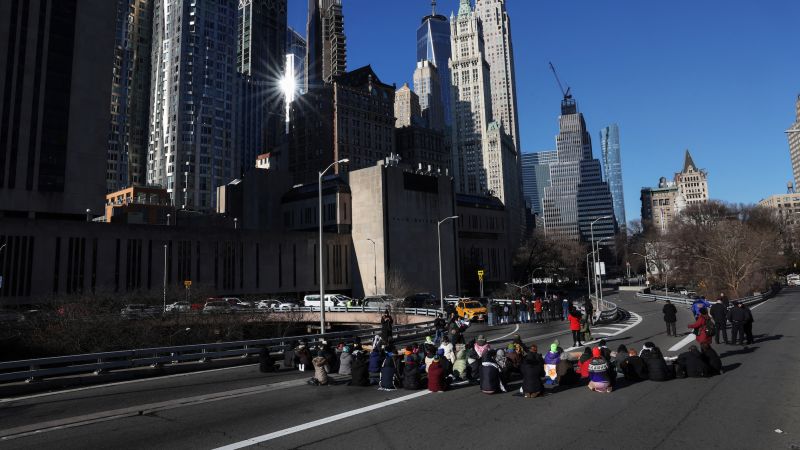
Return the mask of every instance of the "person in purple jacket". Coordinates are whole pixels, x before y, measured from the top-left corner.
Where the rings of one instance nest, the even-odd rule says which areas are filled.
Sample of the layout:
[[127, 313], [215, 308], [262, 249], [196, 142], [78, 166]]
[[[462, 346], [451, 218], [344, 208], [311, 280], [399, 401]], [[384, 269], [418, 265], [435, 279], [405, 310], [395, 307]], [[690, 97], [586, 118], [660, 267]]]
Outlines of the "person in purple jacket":
[[610, 393], [612, 389], [609, 377], [608, 363], [602, 355], [601, 349], [597, 347], [592, 349], [592, 358], [589, 363], [589, 382], [588, 386], [590, 390], [598, 392]]
[[551, 343], [550, 350], [544, 355], [545, 384], [551, 385], [556, 384], [557, 374], [557, 366], [561, 359], [561, 354], [558, 348], [558, 341]]

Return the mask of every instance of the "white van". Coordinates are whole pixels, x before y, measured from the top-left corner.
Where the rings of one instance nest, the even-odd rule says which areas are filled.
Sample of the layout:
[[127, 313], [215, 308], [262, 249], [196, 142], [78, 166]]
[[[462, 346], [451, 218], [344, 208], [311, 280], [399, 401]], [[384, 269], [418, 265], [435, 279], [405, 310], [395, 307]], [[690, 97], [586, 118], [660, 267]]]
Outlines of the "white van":
[[[326, 308], [329, 307], [339, 306], [341, 296], [338, 294], [325, 294], [325, 304]], [[304, 298], [304, 306], [309, 307], [319, 307], [320, 303], [319, 299], [320, 297], [318, 293], [314, 295], [306, 295]]]

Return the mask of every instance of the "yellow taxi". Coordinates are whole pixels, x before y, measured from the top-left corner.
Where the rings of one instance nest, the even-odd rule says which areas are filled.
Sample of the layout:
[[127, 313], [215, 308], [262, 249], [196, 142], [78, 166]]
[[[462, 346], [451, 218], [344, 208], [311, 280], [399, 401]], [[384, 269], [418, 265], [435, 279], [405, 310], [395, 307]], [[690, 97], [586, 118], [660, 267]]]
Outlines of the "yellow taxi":
[[456, 313], [458, 316], [471, 321], [482, 321], [486, 319], [487, 313], [487, 309], [479, 301], [471, 299], [460, 299], [456, 306]]

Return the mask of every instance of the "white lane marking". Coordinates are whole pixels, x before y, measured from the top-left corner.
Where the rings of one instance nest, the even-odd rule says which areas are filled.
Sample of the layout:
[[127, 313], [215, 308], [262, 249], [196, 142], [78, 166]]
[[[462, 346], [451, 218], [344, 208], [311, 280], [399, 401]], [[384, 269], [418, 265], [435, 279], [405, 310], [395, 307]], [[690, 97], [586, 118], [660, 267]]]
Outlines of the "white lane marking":
[[90, 390], [150, 381], [155, 381], [173, 378], [228, 370], [245, 368], [258, 365], [256, 363], [250, 364], [242, 365], [213, 369], [202, 370], [177, 374], [149, 377], [131, 380], [100, 384], [65, 390], [42, 393], [25, 396], [4, 398], [0, 398], [0, 404], [4, 403], [49, 396], [72, 393], [86, 390]]
[[361, 414], [379, 409], [429, 394], [430, 391], [425, 390], [413, 394], [407, 395], [368, 406], [352, 410], [292, 427], [259, 436], [217, 448], [216, 450], [234, 450], [268, 441], [337, 421]]
[[681, 340], [676, 344], [671, 347], [670, 347], [668, 351], [673, 352], [678, 350], [689, 344], [691, 342], [696, 339], [696, 335], [692, 333], [690, 333]]
[[749, 309], [751, 309], [751, 310], [755, 309], [772, 300], [777, 297], [773, 297], [773, 298], [766, 300], [763, 302]]
[[488, 342], [497, 342], [506, 337], [518, 332], [519, 328], [519, 324], [517, 324], [514, 330], [511, 332], [498, 338], [493, 339]]
[[[624, 328], [606, 336], [604, 336], [589, 342], [585, 342], [583, 346], [576, 346], [564, 349], [565, 352], [576, 350], [590, 345], [598, 342], [602, 339], [619, 335], [626, 332], [641, 323], [643, 320], [642, 316], [634, 312], [627, 312], [630, 314], [634, 322]], [[596, 330], [603, 327], [599, 327], [593, 330]]]

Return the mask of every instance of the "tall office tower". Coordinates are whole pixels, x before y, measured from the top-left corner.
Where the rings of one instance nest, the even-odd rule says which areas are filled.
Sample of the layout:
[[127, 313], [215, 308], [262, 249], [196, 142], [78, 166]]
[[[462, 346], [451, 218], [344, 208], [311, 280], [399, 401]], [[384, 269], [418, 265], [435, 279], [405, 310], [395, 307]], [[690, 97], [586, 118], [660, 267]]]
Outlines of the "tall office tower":
[[341, 0], [309, 0], [308, 6], [306, 71], [307, 89], [310, 90], [315, 87], [319, 87], [324, 83], [332, 83], [334, 77], [346, 73], [346, 40], [344, 32], [344, 23]]
[[106, 190], [106, 172], [111, 84], [108, 79], [115, 50], [115, 23], [117, 3], [106, 0], [8, 0], [0, 2], [0, 60], [4, 64], [0, 74], [0, 197], [0, 216], [85, 219], [87, 208], [96, 214], [101, 214]]
[[688, 148], [685, 153], [684, 165], [682, 171], [675, 174], [674, 180], [679, 192], [685, 199], [687, 204], [708, 202], [709, 196], [706, 170], [697, 168], [690, 154]]
[[[543, 210], [545, 230], [548, 235], [558, 238], [589, 241], [592, 234], [595, 240], [614, 237], [615, 229], [611, 194], [606, 183], [602, 181], [600, 162], [592, 157], [591, 140], [582, 114], [578, 112], [576, 102], [566, 94], [561, 104], [561, 114], [559, 118], [560, 131], [556, 140], [558, 161], [550, 164], [550, 186], [544, 188]], [[608, 219], [595, 220], [609, 215]], [[590, 229], [591, 222], [595, 222], [594, 226]]]
[[407, 83], [403, 83], [405, 84], [395, 92], [394, 112], [396, 120], [395, 127], [399, 128], [409, 126], [413, 124], [419, 124], [422, 116], [421, 114], [419, 98], [409, 87]]
[[482, 23], [483, 37], [485, 50], [484, 55], [490, 67], [492, 114], [494, 119], [502, 124], [504, 130], [512, 137], [516, 152], [520, 149], [516, 96], [513, 48], [511, 40], [511, 29], [509, 16], [506, 9], [506, 0], [476, 0], [475, 11]]
[[241, 153], [241, 168], [245, 169], [254, 166], [257, 155], [274, 150], [286, 137], [284, 93], [280, 82], [284, 74], [287, 27], [287, 0], [240, 0], [238, 6], [238, 28], [237, 71], [242, 75], [237, 100], [236, 136], [237, 142], [236, 147]]
[[305, 59], [307, 51], [307, 44], [305, 38], [293, 29], [287, 26], [286, 51], [286, 55], [291, 55], [291, 59], [287, 57], [287, 73], [289, 61], [293, 62], [293, 69], [295, 84], [295, 95], [303, 95], [307, 90], [307, 85], [305, 77]]
[[444, 106], [441, 95], [442, 85], [438, 69], [431, 61], [418, 61], [413, 76], [414, 91], [419, 98], [420, 107], [424, 123], [429, 128], [437, 130], [444, 130], [445, 126], [444, 113]]
[[450, 16], [452, 55], [449, 61], [449, 67], [451, 74], [451, 102], [453, 109], [452, 137], [453, 169], [457, 192], [462, 193], [483, 195], [488, 193], [488, 184], [487, 175], [490, 163], [486, 154], [484, 137], [491, 118], [489, 71], [489, 66], [484, 57], [484, 50], [480, 20], [472, 10], [469, 0], [461, 0], [458, 16]]
[[234, 101], [238, 90], [236, 57], [237, 53], [237, 3], [232, 0], [216, 2], [197, 2], [186, 0], [156, 0], [154, 4], [150, 123], [147, 183], [164, 186], [170, 195], [173, 205], [210, 211], [214, 208], [216, 187], [223, 185], [240, 174], [241, 153], [237, 151], [234, 135]]
[[786, 132], [789, 144], [790, 154], [795, 188], [800, 187], [800, 95], [798, 95], [796, 99], [796, 120]]
[[619, 128], [617, 124], [612, 124], [601, 130], [600, 136], [601, 140], [601, 147], [602, 161], [604, 172], [604, 177], [612, 194], [614, 213], [617, 223], [621, 229], [626, 228], [626, 217], [625, 213], [620, 149], [619, 132]]
[[[436, 14], [435, 9], [436, 1], [432, 0], [432, 14], [423, 18], [420, 26], [417, 30], [417, 62], [427, 61], [432, 62], [438, 72], [438, 78], [440, 82], [439, 88], [441, 99], [442, 116], [446, 126], [450, 126], [452, 121], [451, 100], [451, 78], [448, 63], [451, 56], [451, 26], [445, 16]], [[418, 90], [415, 80], [415, 90], [421, 98], [423, 94]]]
[[530, 153], [522, 153], [521, 158], [523, 191], [525, 199], [531, 206], [534, 213], [541, 217], [543, 212], [542, 205], [542, 200], [544, 196], [544, 188], [550, 185], [550, 164], [557, 162], [557, 151], [552, 150]]
[[147, 147], [149, 135], [148, 123], [150, 100], [152, 13], [153, 0], [116, 0], [117, 13], [115, 27], [116, 36], [114, 53], [110, 103], [111, 119], [109, 126], [108, 137], [106, 183], [108, 192], [113, 192], [128, 186], [145, 184], [146, 178]]

